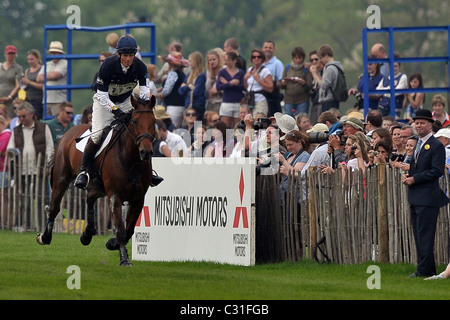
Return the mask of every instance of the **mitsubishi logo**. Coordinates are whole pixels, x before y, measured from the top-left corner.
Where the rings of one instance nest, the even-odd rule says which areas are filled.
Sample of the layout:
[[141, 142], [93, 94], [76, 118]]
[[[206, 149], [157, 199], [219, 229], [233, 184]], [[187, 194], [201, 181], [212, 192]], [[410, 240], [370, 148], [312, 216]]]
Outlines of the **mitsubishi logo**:
[[[234, 219], [233, 228], [238, 228], [241, 214], [242, 213], [243, 226], [244, 228], [248, 228], [248, 221], [247, 208], [245, 207], [236, 207], [235, 215]], [[244, 189], [244, 184], [243, 169], [241, 168], [240, 180], [239, 185], [240, 198], [241, 206], [242, 206], [243, 197]]]

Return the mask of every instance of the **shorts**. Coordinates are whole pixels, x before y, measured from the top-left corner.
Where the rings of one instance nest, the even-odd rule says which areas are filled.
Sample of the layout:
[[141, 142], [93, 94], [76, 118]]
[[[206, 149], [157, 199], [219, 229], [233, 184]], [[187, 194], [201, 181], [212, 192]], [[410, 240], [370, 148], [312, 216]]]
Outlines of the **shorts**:
[[240, 103], [230, 103], [222, 102], [221, 106], [220, 107], [219, 115], [222, 116], [230, 117], [239, 118], [239, 113]]

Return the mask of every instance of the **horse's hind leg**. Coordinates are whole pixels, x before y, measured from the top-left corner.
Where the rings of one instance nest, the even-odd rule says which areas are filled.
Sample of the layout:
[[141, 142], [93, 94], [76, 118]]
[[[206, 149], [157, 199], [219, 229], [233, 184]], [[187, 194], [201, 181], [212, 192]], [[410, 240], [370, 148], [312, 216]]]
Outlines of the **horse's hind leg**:
[[90, 244], [92, 238], [96, 233], [97, 227], [96, 229], [95, 212], [94, 206], [97, 199], [97, 197], [93, 194], [95, 193], [88, 193], [87, 200], [88, 211], [87, 218], [87, 225], [84, 231], [80, 237], [80, 240], [82, 244], [86, 246]]

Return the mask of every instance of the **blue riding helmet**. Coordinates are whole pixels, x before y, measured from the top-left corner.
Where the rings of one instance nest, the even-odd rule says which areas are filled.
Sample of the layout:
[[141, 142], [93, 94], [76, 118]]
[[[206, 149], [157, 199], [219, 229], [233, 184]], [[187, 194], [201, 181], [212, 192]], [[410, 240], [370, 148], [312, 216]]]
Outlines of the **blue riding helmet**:
[[137, 51], [137, 44], [134, 38], [128, 35], [126, 35], [121, 37], [118, 41], [117, 46], [117, 52], [120, 54], [124, 53], [127, 54], [131, 54], [129, 53], [135, 54]]

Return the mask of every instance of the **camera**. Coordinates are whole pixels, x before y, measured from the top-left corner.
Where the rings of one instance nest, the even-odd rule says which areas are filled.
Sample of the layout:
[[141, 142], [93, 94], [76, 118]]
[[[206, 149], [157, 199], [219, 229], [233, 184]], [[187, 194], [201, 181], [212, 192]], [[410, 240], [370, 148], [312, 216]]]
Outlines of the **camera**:
[[389, 158], [389, 160], [403, 162], [405, 158], [406, 157], [402, 154], [394, 153], [390, 153]]
[[357, 146], [355, 145], [354, 145], [350, 148], [353, 150], [357, 150]]
[[329, 137], [329, 135], [328, 133], [318, 132], [311, 132], [308, 134], [309, 142], [313, 144], [318, 143], [320, 144], [321, 143], [328, 141]]
[[[260, 118], [260, 119], [252, 124], [252, 128], [255, 130], [266, 129], [271, 125], [271, 120], [268, 118]], [[242, 120], [238, 123], [237, 128], [238, 129], [239, 129], [245, 132], [246, 128], [246, 126], [244, 120]]]

